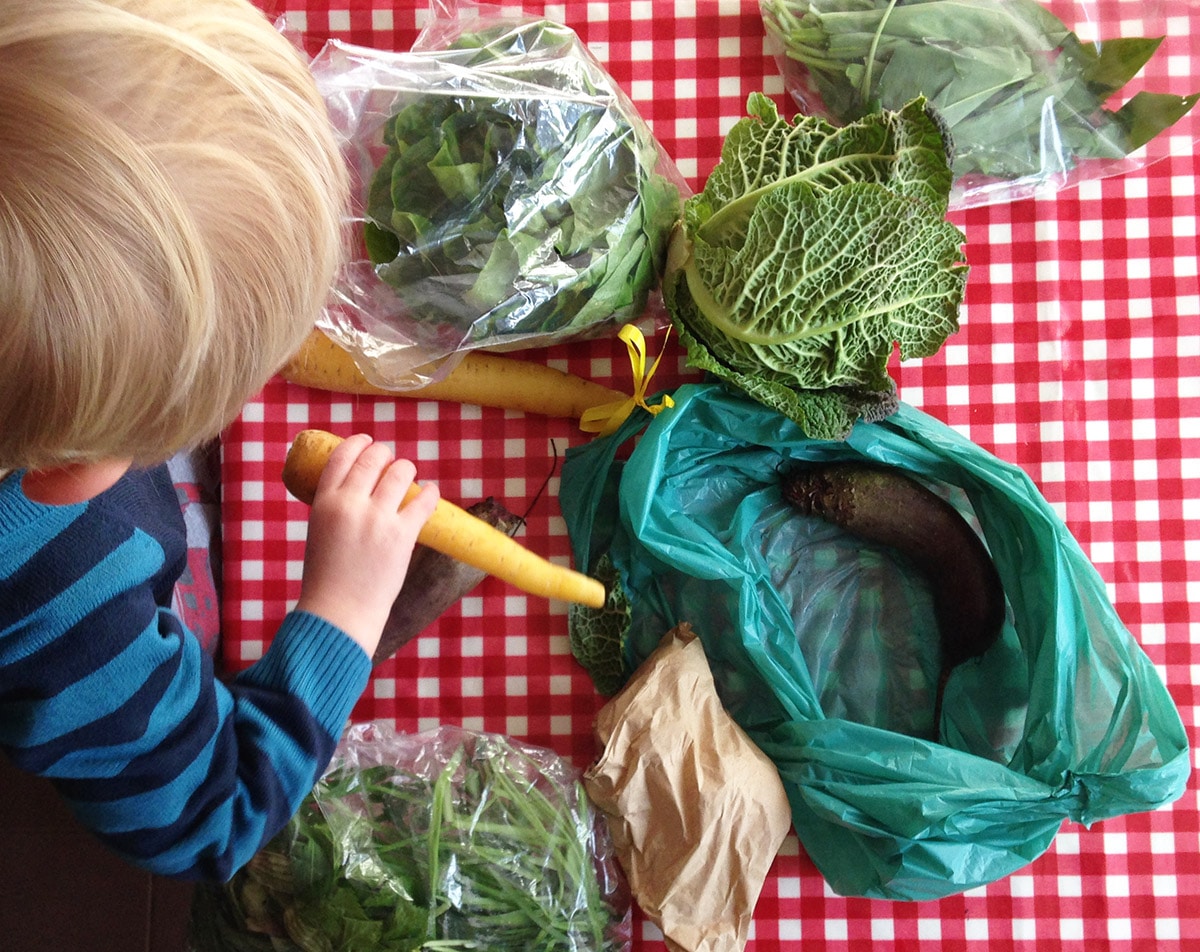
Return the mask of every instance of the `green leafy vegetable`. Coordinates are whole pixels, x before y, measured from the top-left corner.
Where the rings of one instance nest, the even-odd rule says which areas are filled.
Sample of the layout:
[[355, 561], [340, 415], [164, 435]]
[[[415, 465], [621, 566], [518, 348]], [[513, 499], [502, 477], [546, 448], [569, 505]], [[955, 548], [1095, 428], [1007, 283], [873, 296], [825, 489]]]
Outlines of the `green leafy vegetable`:
[[572, 654], [589, 675], [597, 691], [605, 696], [615, 694], [628, 679], [631, 672], [626, 663], [625, 650], [630, 624], [630, 605], [618, 572], [609, 556], [603, 554], [591, 572], [592, 576], [603, 582], [609, 594], [606, 604], [601, 609], [593, 609], [583, 605], [571, 604], [568, 609], [569, 642]]
[[225, 885], [198, 888], [192, 912], [192, 947], [198, 952], [411, 952], [418, 950], [467, 950], [573, 952], [618, 950], [625, 947], [625, 909], [615, 909], [612, 887], [600, 881], [601, 854], [596, 851], [595, 814], [578, 779], [567, 780], [524, 747], [498, 735], [461, 732], [463, 740], [443, 761], [433, 748], [411, 767], [343, 765], [320, 782], [290, 824]]
[[669, 254], [663, 295], [688, 352], [689, 365], [709, 371], [797, 421], [811, 438], [842, 438], [858, 418], [876, 419], [895, 408], [895, 388], [886, 368], [897, 341], [902, 359], [932, 355], [955, 330], [966, 279], [962, 233], [945, 219], [951, 178], [940, 127], [919, 98], [895, 112], [877, 112], [840, 128], [815, 117], [798, 117], [790, 124], [764, 94], [753, 94], [748, 103], [749, 116], [732, 128], [703, 191], [685, 202], [683, 227], [676, 232]]
[[918, 96], [926, 97], [947, 124], [955, 145], [954, 174], [959, 178], [978, 175], [1005, 180], [1048, 177], [1072, 169], [1080, 160], [1123, 158], [1176, 122], [1195, 104], [1200, 94], [1185, 97], [1142, 91], [1113, 111], [1105, 104], [1145, 67], [1162, 38], [1115, 38], [1086, 44], [1037, 0], [763, 0], [761, 5], [768, 30], [779, 39], [786, 56], [805, 67], [831, 117], [844, 123], [879, 109], [893, 109]]
[[556, 89], [547, 56], [563, 56], [563, 27], [538, 20], [521, 27], [465, 36], [454, 47], [472, 54], [454, 62], [466, 70], [508, 58], [497, 93], [488, 92], [486, 81], [446, 84], [406, 96], [384, 128], [385, 152], [369, 185], [364, 242], [379, 277], [394, 288], [415, 319], [440, 326], [452, 344], [509, 341], [582, 332], [594, 326], [638, 317], [657, 282], [668, 235], [679, 214], [680, 188], [657, 171], [661, 153], [649, 132], [629, 110], [615, 88]]

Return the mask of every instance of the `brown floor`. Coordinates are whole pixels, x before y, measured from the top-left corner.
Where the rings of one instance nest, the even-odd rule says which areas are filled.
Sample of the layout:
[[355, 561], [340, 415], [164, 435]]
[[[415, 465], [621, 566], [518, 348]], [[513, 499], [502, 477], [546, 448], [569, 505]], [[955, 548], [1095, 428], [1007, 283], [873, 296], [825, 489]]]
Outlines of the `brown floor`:
[[155, 877], [131, 867], [101, 846], [70, 815], [48, 782], [18, 772], [0, 754], [0, 948], [7, 952], [182, 952], [186, 947], [186, 927], [191, 888], [188, 884]]

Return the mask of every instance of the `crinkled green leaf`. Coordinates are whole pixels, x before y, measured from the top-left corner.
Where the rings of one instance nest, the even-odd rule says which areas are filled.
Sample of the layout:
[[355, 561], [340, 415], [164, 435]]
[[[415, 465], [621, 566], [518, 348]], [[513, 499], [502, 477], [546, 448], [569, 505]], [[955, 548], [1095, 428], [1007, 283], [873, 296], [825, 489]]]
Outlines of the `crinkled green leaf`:
[[748, 98], [748, 117], [736, 123], [722, 145], [721, 161], [707, 178], [701, 197], [688, 200], [688, 224], [710, 243], [717, 244], [739, 239], [760, 197], [791, 182], [803, 182], [820, 191], [851, 182], [874, 182], [888, 187], [896, 194], [921, 200], [939, 214], [945, 214], [951, 182], [944, 141], [936, 118], [926, 110], [924, 100], [916, 99], [897, 111], [878, 114], [864, 121], [839, 128], [817, 117], [800, 115], [792, 123], [780, 116], [774, 101], [758, 92]]
[[761, 375], [739, 372], [716, 362], [708, 351], [691, 336], [684, 325], [679, 325], [678, 332], [689, 353], [689, 363], [698, 369], [710, 371], [760, 403], [794, 420], [810, 439], [844, 440], [858, 421], [875, 422], [885, 418], [898, 408], [898, 393], [891, 381], [884, 390], [876, 391], [854, 388], [810, 389], [796, 388], [775, 382]]
[[878, 418], [895, 405], [895, 389], [887, 367], [898, 344], [901, 360], [932, 355], [956, 329], [967, 275], [961, 232], [944, 217], [952, 179], [936, 121], [917, 100], [898, 112], [873, 115], [840, 130], [810, 116], [787, 124], [765, 97], [753, 96], [749, 115], [728, 135], [720, 161], [701, 193], [685, 203], [684, 227], [673, 240], [664, 287], [665, 301], [688, 349], [688, 363], [724, 379], [799, 422], [813, 438], [841, 438], [858, 418]]
[[626, 664], [624, 653], [630, 622], [630, 604], [612, 560], [606, 555], [600, 558], [592, 572], [593, 576], [605, 584], [609, 594], [604, 606], [598, 609], [572, 604], [568, 611], [568, 630], [570, 647], [573, 655], [589, 674], [597, 691], [606, 696], [614, 695], [628, 679], [631, 673]]
[[855, 183], [819, 193], [803, 182], [789, 182], [765, 194], [757, 206], [743, 244], [735, 248], [710, 245], [701, 238], [693, 241], [691, 260], [684, 272], [684, 285], [697, 305], [691, 330], [725, 365], [810, 389], [851, 386], [880, 390], [888, 387], [887, 362], [898, 340], [902, 358], [930, 356], [955, 329], [963, 287], [961, 233], [951, 224], [923, 206], [872, 183]]

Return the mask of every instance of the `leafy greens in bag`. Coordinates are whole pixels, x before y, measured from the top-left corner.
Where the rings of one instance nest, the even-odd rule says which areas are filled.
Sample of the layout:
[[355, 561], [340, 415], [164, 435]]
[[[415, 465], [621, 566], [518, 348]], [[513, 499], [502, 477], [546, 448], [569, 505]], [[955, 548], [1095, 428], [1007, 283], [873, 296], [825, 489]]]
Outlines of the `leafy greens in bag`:
[[967, 275], [960, 231], [945, 219], [951, 176], [940, 127], [921, 99], [838, 128], [819, 118], [799, 116], [790, 124], [764, 94], [753, 94], [748, 101], [748, 114], [727, 135], [720, 160], [701, 192], [685, 201], [683, 223], [672, 240], [663, 287], [664, 299], [688, 351], [689, 364], [712, 373], [799, 423], [812, 438], [842, 438], [858, 418], [878, 419], [895, 408], [895, 388], [886, 367], [898, 340], [901, 359], [933, 355], [956, 328]]
[[353, 725], [342, 739], [329, 770], [286, 827], [226, 884], [199, 887], [193, 903], [191, 946], [196, 952], [310, 952], [316, 948], [351, 952], [416, 952], [421, 949], [486, 949], [495, 952], [624, 952], [629, 946], [630, 899], [603, 817], [591, 807], [578, 770], [552, 752], [497, 735], [444, 726], [422, 734], [398, 734], [382, 722]]
[[[1011, 182], [1045, 183], [1058, 180], [1083, 160], [1122, 160], [1187, 114], [1199, 97], [1140, 91], [1115, 110], [1108, 105], [1158, 51], [1162, 38], [1114, 37], [1095, 43], [1084, 42], [1037, 0], [761, 0], [766, 28], [782, 47], [786, 73], [797, 66], [808, 75], [788, 82], [799, 100], [812, 87], [826, 113], [838, 122], [847, 122], [879, 109], [896, 108], [918, 95], [927, 97], [949, 127], [955, 146], [954, 172], [965, 204], [993, 192], [1011, 192]], [[995, 181], [993, 185], [971, 182], [981, 177]]]
[[[384, 153], [370, 183], [364, 225], [365, 246], [379, 278], [395, 290], [412, 319], [438, 327], [449, 351], [479, 346], [546, 343], [571, 333], [640, 316], [657, 281], [666, 242], [680, 205], [679, 185], [656, 170], [662, 155], [654, 139], [599, 67], [591, 67], [570, 30], [546, 20], [497, 25], [461, 37], [448, 48], [446, 62], [454, 67], [435, 84], [401, 94], [383, 128]], [[478, 71], [476, 82], [463, 82], [458, 71]], [[489, 83], [493, 70], [501, 82]]]

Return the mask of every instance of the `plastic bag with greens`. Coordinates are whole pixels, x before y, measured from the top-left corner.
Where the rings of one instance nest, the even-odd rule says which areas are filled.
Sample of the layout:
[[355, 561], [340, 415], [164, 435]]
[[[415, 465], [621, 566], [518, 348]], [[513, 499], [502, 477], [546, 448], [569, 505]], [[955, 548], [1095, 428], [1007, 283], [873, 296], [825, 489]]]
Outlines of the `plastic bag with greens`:
[[225, 885], [204, 885], [196, 891], [191, 918], [191, 952], [307, 952], [321, 948], [344, 952], [415, 952], [419, 949], [486, 949], [492, 952], [622, 952], [630, 947], [631, 899], [603, 818], [588, 801], [580, 772], [553, 752], [498, 735], [445, 726], [420, 734], [398, 734], [380, 722], [352, 726], [341, 741], [329, 769], [286, 828]]
[[[1049, 193], [1081, 181], [1137, 169], [1169, 153], [1172, 141], [1200, 142], [1200, 114], [1191, 112], [1200, 95], [1196, 90], [1172, 88], [1169, 63], [1176, 55], [1189, 55], [1194, 33], [1186, 29], [1186, 18], [1200, 12], [1197, 1], [1120, 0], [1116, 2], [1023, 0], [761, 0], [760, 8], [788, 89], [803, 111], [846, 123], [880, 108], [893, 109], [919, 95], [927, 98], [943, 119], [955, 144], [953, 207], [965, 207]], [[1182, 18], [1182, 30], [1171, 21]]]
[[447, 16], [435, 2], [434, 17], [409, 53], [390, 53], [330, 41], [313, 61], [313, 71], [343, 142], [359, 190], [352, 216], [357, 249], [337, 280], [322, 326], [354, 355], [372, 382], [400, 390], [448, 373], [455, 356], [472, 349], [515, 350], [603, 334], [643, 315], [657, 286], [670, 231], [678, 217], [684, 181], [623, 92], [570, 29], [549, 20], [479, 11], [464, 3], [457, 16]]

